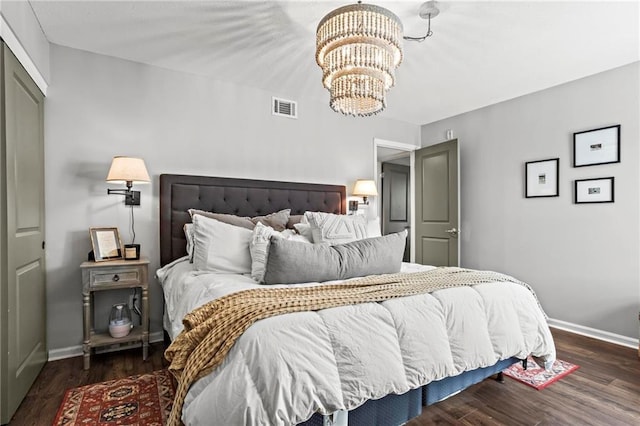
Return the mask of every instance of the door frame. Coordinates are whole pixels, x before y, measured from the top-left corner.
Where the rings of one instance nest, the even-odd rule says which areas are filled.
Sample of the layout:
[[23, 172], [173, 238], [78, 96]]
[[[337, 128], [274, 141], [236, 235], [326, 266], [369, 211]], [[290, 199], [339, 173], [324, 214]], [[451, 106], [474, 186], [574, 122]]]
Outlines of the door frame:
[[46, 97], [49, 84], [39, 70], [37, 66], [25, 49], [19, 39], [13, 31], [4, 16], [0, 15], [0, 37], [9, 48], [42, 92], [45, 97]]
[[463, 228], [461, 213], [462, 208], [461, 189], [462, 185], [461, 174], [461, 154], [460, 139], [454, 136], [450, 139], [448, 138], [443, 141], [430, 143], [419, 148], [424, 148], [442, 143], [449, 142], [453, 140], [457, 140], [457, 174], [458, 186], [457, 190], [458, 196], [458, 209], [457, 213], [458, 217], [458, 265], [462, 266], [461, 248], [462, 246], [462, 233], [461, 229]]
[[[377, 151], [378, 147], [390, 148], [408, 152], [410, 157], [410, 186], [409, 190], [412, 195], [415, 191], [415, 172], [414, 168], [415, 158], [415, 151], [421, 147], [407, 143], [400, 142], [382, 139], [380, 138], [374, 138], [373, 151], [373, 174], [378, 188], [382, 188], [380, 174], [378, 170], [378, 158]], [[410, 226], [411, 226], [410, 232], [411, 236], [410, 241], [410, 261], [415, 263], [415, 197], [411, 196], [410, 204], [411, 216]], [[381, 215], [382, 204], [377, 202], [377, 212], [379, 218]]]

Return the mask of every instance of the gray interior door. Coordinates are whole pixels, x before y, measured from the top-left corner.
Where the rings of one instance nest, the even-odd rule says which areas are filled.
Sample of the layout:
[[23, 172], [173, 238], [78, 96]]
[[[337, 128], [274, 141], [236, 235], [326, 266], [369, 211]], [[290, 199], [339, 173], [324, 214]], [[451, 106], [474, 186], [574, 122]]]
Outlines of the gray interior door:
[[6, 276], [8, 321], [5, 331], [7, 346], [3, 356], [7, 356], [6, 375], [3, 379], [6, 405], [2, 407], [3, 423], [8, 420], [20, 403], [39, 373], [47, 359], [46, 346], [46, 311], [44, 239], [44, 186], [43, 95], [6, 45], [3, 49], [4, 58], [5, 134], [4, 176], [6, 180], [6, 206], [7, 272]]
[[458, 236], [459, 232], [458, 179], [458, 158], [457, 139], [447, 142], [423, 148], [415, 152], [415, 194], [416, 216], [415, 222], [416, 254], [415, 259], [416, 263], [438, 266], [458, 266], [459, 258], [458, 254], [459, 244]]
[[[405, 229], [410, 230], [411, 217], [410, 187], [410, 167], [402, 165], [384, 162], [382, 165], [382, 231], [383, 235], [401, 231]], [[407, 237], [403, 261], [408, 262], [410, 259], [410, 231]]]

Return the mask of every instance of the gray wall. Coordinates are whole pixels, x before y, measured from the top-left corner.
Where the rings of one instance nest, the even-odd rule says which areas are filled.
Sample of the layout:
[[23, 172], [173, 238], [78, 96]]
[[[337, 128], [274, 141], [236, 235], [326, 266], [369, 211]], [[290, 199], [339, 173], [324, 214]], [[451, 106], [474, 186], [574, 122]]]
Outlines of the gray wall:
[[[639, 166], [640, 68], [638, 62], [623, 67], [444, 120], [422, 126], [421, 137], [423, 147], [443, 141], [447, 129], [452, 129], [460, 144], [461, 162], [461, 194], [462, 264], [468, 267], [501, 271], [526, 281], [534, 287], [543, 306], [551, 318], [632, 338], [638, 338], [638, 313], [640, 306]], [[572, 133], [621, 123], [621, 163], [577, 168], [572, 167]], [[524, 162], [560, 157], [560, 194], [558, 198], [524, 199]], [[573, 180], [578, 179], [604, 177], [615, 176], [615, 204], [573, 204]]]
[[[48, 347], [53, 350], [79, 345], [82, 341], [82, 303], [79, 265], [91, 249], [88, 232], [89, 226], [118, 226], [125, 242], [129, 242], [128, 213], [120, 196], [107, 196], [105, 189], [116, 186], [104, 182], [113, 155], [140, 156], [144, 159], [152, 179], [152, 184], [135, 187], [142, 192], [141, 206], [135, 209], [136, 241], [142, 243], [142, 253], [150, 258], [152, 272], [159, 266], [158, 177], [162, 172], [338, 184], [347, 184], [349, 191], [357, 178], [373, 178], [373, 137], [419, 145], [419, 126], [378, 117], [363, 119], [344, 117], [331, 111], [327, 104], [299, 101], [299, 120], [294, 120], [270, 115], [271, 95], [292, 99], [289, 93], [271, 93], [68, 48], [52, 45], [51, 82], [45, 110], [47, 242]], [[161, 331], [162, 303], [161, 288], [153, 281], [151, 291], [151, 332]], [[117, 301], [102, 301], [98, 317], [106, 324], [110, 304]], [[316, 75], [308, 76], [320, 83], [320, 69]]]

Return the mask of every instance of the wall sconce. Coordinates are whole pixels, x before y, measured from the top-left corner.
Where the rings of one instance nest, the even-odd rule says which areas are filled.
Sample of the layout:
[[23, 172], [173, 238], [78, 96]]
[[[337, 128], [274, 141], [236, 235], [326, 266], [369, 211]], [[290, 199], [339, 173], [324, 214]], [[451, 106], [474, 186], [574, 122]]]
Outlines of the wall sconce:
[[125, 205], [131, 206], [140, 205], [140, 192], [131, 190], [133, 183], [149, 183], [150, 179], [144, 161], [139, 158], [121, 156], [117, 156], [113, 158], [111, 166], [106, 179], [107, 182], [126, 183], [126, 189], [108, 189], [107, 194], [119, 194], [125, 196]]
[[[374, 180], [370, 180], [358, 179], [355, 184], [352, 195], [355, 196], [360, 196], [363, 198], [363, 202], [360, 204], [369, 205], [368, 196], [378, 196], [378, 193], [375, 182]], [[349, 201], [349, 209], [352, 211], [357, 211], [359, 205], [358, 201]]]

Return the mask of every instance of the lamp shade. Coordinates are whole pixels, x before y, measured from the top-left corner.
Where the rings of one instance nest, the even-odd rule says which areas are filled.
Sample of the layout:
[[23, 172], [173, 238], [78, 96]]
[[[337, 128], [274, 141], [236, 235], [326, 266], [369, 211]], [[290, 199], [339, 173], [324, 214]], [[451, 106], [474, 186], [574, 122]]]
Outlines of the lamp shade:
[[146, 183], [150, 182], [150, 178], [143, 160], [139, 158], [121, 156], [117, 156], [113, 158], [111, 166], [106, 179], [107, 182], [119, 182]]
[[374, 180], [365, 180], [361, 179], [356, 181], [353, 192], [353, 196], [361, 196], [365, 197], [372, 196], [378, 196], [378, 193], [375, 182]]

